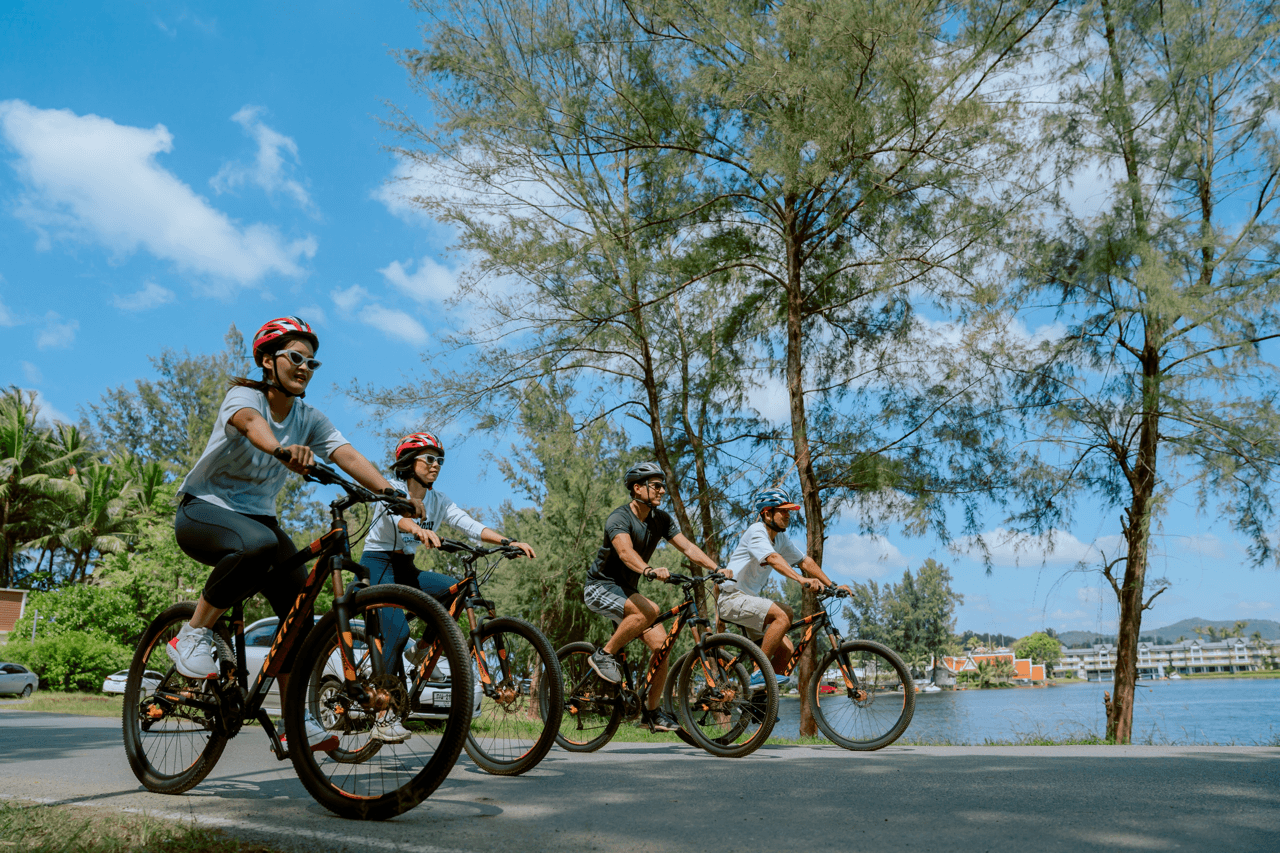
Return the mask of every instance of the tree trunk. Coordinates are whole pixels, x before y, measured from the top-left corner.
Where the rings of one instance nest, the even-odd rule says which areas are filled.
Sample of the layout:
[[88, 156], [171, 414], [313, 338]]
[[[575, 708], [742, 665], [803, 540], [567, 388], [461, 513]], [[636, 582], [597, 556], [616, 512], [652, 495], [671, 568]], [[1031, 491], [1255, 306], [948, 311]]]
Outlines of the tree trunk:
[[[801, 267], [801, 240], [795, 231], [794, 198], [787, 197], [786, 204], [788, 218], [786, 231], [787, 275], [785, 286], [787, 305], [786, 336], [786, 376], [796, 468], [799, 479], [806, 524], [806, 552], [821, 566], [825, 533], [820, 491], [814, 471], [812, 455], [808, 437], [803, 374], [804, 313]], [[801, 701], [800, 735], [815, 736], [817, 731], [809, 701], [809, 683], [816, 668], [816, 646], [812, 643], [802, 656], [797, 668]], [[812, 592], [803, 590], [801, 616], [808, 616], [816, 612], [816, 598]]]

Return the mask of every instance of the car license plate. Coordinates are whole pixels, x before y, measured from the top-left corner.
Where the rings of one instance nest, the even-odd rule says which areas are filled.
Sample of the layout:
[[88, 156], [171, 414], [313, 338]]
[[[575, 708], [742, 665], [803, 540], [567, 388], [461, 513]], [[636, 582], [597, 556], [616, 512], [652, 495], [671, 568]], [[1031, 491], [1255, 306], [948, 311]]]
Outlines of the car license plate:
[[432, 697], [433, 703], [436, 707], [451, 707], [451, 692], [447, 691], [433, 691]]

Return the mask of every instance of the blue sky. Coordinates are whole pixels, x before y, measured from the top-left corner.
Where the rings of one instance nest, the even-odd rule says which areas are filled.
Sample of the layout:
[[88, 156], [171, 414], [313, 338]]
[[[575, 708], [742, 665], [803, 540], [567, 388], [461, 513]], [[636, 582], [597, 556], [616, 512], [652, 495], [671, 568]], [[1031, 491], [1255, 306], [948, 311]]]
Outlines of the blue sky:
[[[106, 389], [151, 374], [147, 358], [165, 347], [214, 352], [232, 322], [248, 334], [267, 318], [295, 312], [316, 325], [324, 366], [309, 395], [370, 458], [385, 458], [375, 427], [360, 427], [362, 413], [337, 390], [355, 379], [386, 385], [421, 367], [421, 354], [448, 320], [444, 305], [462, 261], [448, 253], [450, 235], [405, 204], [390, 181], [396, 174], [392, 134], [378, 123], [390, 101], [428, 119], [391, 52], [419, 41], [419, 19], [406, 3], [199, 4], [127, 2], [109, 4], [10, 2], [0, 5], [0, 383], [36, 390], [48, 414], [73, 420]], [[851, 518], [837, 523], [827, 547], [829, 571], [843, 579], [895, 579], [929, 555], [948, 563], [965, 598], [959, 628], [1022, 634], [1043, 627], [1113, 631], [1115, 607], [1093, 576], [1068, 573], [1093, 544], [1114, 541], [1117, 521], [1085, 512], [1076, 530], [1062, 532], [1054, 552], [997, 550], [994, 573], [930, 540], [860, 537]], [[1157, 575], [1167, 573], [1174, 584], [1143, 622], [1152, 627], [1190, 617], [1280, 619], [1280, 578], [1271, 570], [1250, 570], [1241, 546], [1226, 528], [1175, 505], [1155, 558]], [[462, 505], [495, 509], [510, 493], [478, 444], [456, 445], [446, 433], [452, 452], [441, 485]]]

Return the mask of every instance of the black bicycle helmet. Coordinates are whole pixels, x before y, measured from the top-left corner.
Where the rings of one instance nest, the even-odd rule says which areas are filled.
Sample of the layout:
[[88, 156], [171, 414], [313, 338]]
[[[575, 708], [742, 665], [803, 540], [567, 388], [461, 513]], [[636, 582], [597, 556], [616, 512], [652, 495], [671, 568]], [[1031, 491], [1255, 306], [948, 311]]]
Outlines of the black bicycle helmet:
[[624, 479], [624, 483], [628, 491], [635, 485], [649, 480], [655, 477], [662, 478], [665, 482], [665, 475], [661, 468], [656, 462], [647, 461], [635, 465], [626, 472]]

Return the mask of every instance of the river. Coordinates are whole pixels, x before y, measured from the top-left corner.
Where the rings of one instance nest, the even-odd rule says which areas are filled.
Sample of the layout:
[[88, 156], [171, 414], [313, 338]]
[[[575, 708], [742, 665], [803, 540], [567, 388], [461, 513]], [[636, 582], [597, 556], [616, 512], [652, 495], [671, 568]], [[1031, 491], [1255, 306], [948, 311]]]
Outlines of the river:
[[[1053, 687], [948, 691], [917, 695], [913, 719], [902, 740], [915, 743], [980, 744], [989, 741], [1018, 741], [1033, 737], [1064, 739], [1105, 734], [1104, 692], [1113, 689], [1110, 683], [1065, 682]], [[1185, 679], [1139, 682], [1135, 698], [1133, 743], [1175, 744], [1280, 745], [1280, 679]], [[784, 695], [774, 736], [797, 737], [799, 729], [799, 698]]]

